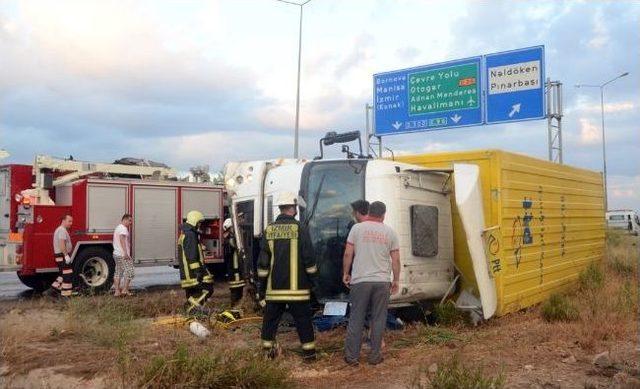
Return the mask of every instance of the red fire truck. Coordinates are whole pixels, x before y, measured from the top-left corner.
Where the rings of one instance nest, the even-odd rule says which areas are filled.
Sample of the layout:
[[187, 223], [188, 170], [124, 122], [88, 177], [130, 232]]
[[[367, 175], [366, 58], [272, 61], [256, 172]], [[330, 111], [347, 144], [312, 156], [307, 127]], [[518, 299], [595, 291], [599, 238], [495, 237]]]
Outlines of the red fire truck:
[[16, 164], [0, 166], [0, 271], [16, 271], [20, 280], [29, 287], [39, 290], [47, 288], [56, 276], [57, 268], [53, 257], [52, 236], [64, 215], [69, 214], [74, 218], [70, 234], [73, 244], [72, 256], [76, 277], [75, 284], [82, 288], [104, 290], [111, 286], [115, 265], [112, 256], [112, 234], [124, 212], [134, 215], [131, 230], [131, 249], [136, 266], [165, 265], [176, 265], [178, 229], [187, 212], [194, 209], [201, 211], [205, 216], [201, 243], [205, 249], [205, 261], [210, 264], [223, 263], [222, 231], [221, 226], [224, 215], [224, 187], [211, 184], [180, 181], [175, 178], [175, 171], [164, 166], [146, 166], [92, 163], [38, 156], [33, 166]]

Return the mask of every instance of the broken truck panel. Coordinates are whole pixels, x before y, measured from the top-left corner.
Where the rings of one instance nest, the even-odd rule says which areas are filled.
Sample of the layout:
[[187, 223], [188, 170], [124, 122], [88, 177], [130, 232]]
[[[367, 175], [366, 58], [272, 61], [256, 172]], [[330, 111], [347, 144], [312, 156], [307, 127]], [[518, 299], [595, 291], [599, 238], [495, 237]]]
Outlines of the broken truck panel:
[[[484, 234], [486, 230], [484, 214], [482, 210], [482, 191], [480, 183], [480, 170], [478, 166], [473, 164], [462, 164], [456, 163], [454, 166], [455, 200], [467, 240], [467, 245], [471, 259], [484, 318], [489, 319], [494, 315], [497, 307], [496, 287], [493, 278], [488, 255], [485, 249]], [[493, 251], [494, 246], [487, 244]]]
[[[575, 287], [579, 273], [592, 262], [600, 262], [603, 256], [605, 243], [604, 193], [601, 173], [550, 162], [518, 154], [495, 150], [456, 152], [413, 155], [398, 157], [398, 161], [431, 168], [452, 168], [455, 163], [475, 164], [479, 167], [482, 192], [482, 205], [485, 221], [484, 243], [489, 262], [490, 276], [494, 279], [497, 295], [496, 315], [500, 316], [538, 303], [548, 298], [551, 294]], [[463, 288], [471, 290], [478, 296], [477, 278], [474, 273], [468, 243], [460, 216], [460, 210], [452, 198], [455, 261], [463, 276]]]

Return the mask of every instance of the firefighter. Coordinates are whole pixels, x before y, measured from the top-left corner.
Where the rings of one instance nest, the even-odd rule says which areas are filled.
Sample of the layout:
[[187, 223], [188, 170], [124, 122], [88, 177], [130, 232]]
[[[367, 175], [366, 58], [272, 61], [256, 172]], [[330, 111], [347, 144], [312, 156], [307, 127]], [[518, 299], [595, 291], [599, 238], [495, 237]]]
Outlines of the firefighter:
[[178, 240], [180, 277], [182, 287], [186, 293], [187, 302], [185, 304], [185, 310], [187, 315], [200, 316], [208, 316], [209, 312], [204, 306], [205, 302], [210, 298], [213, 293], [213, 277], [207, 269], [204, 262], [204, 258], [200, 242], [198, 229], [199, 225], [204, 219], [203, 213], [193, 210], [188, 212], [185, 223], [181, 226], [181, 233]]
[[223, 236], [225, 240], [225, 256], [230, 257], [225, 259], [227, 260], [230, 276], [229, 284], [231, 300], [232, 304], [236, 304], [242, 299], [245, 283], [240, 264], [240, 260], [236, 243], [232, 220], [228, 218], [223, 222]]
[[297, 212], [297, 197], [291, 193], [285, 192], [280, 194], [277, 204], [280, 209], [280, 216], [264, 230], [258, 262], [258, 296], [260, 303], [264, 308], [264, 312], [261, 339], [264, 352], [268, 358], [275, 358], [279, 353], [276, 337], [277, 329], [282, 315], [286, 310], [293, 316], [302, 347], [304, 361], [314, 361], [316, 357], [310, 300], [311, 289], [317, 269], [313, 256], [308, 232], [295, 219]]
[[70, 256], [72, 252], [72, 244], [68, 230], [72, 227], [73, 220], [72, 216], [67, 214], [63, 216], [61, 223], [55, 231], [53, 237], [53, 246], [54, 258], [59, 271], [58, 276], [50, 288], [46, 293], [48, 296], [55, 297], [68, 298], [72, 296], [73, 280], [73, 273], [72, 260]]

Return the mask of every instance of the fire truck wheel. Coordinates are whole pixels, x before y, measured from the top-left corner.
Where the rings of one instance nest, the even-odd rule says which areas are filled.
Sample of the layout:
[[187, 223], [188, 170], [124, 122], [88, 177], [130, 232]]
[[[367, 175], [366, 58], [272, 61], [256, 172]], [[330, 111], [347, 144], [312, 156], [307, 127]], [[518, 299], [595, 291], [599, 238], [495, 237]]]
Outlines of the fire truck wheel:
[[100, 247], [88, 247], [81, 250], [77, 257], [74, 260], [74, 273], [76, 278], [75, 283], [80, 289], [89, 289], [93, 291], [106, 291], [112, 286], [115, 269], [115, 263], [111, 253], [107, 249]]
[[33, 289], [37, 292], [41, 292], [49, 288], [57, 276], [57, 273], [42, 274], [28, 275], [21, 275], [18, 273], [17, 275], [20, 281], [26, 286]]

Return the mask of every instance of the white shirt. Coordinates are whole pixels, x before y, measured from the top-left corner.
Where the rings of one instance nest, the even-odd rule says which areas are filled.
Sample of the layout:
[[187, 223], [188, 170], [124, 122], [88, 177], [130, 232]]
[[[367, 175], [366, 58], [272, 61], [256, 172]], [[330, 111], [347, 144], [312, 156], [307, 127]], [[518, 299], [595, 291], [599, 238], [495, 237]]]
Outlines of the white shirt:
[[[113, 239], [113, 249], [114, 247], [113, 254], [115, 256], [124, 257], [126, 252], [126, 255], [130, 255], [130, 246], [129, 231], [127, 227], [120, 223], [114, 230]], [[125, 247], [121, 247], [120, 237], [125, 236]]]
[[59, 226], [55, 231], [53, 237], [53, 243], [54, 253], [58, 254], [63, 253], [63, 249], [59, 246], [60, 240], [64, 240], [65, 244], [65, 253], [71, 254], [72, 250], [72, 245], [70, 237], [67, 229], [63, 226]]
[[397, 235], [393, 229], [381, 222], [373, 221], [364, 221], [354, 225], [349, 234], [347, 240], [347, 244], [353, 245], [355, 255], [353, 261], [351, 279], [352, 284], [363, 282], [390, 282], [392, 278], [391, 252], [399, 249], [399, 240]]

